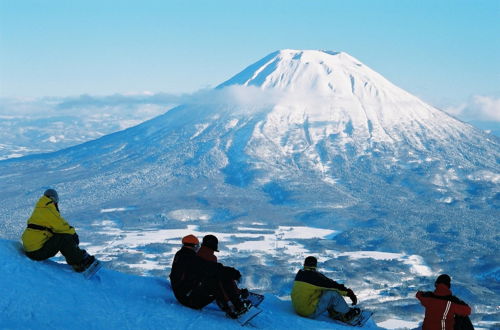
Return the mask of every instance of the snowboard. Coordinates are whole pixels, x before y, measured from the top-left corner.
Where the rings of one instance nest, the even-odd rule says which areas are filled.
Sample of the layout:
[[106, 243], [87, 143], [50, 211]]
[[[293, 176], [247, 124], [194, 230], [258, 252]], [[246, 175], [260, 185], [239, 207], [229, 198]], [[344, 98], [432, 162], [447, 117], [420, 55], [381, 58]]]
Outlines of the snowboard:
[[99, 260], [95, 259], [93, 263], [85, 270], [82, 273], [85, 279], [90, 279], [102, 268], [102, 264]]
[[261, 304], [264, 299], [264, 295], [258, 294], [253, 292], [249, 292], [249, 294], [247, 298], [246, 299], [250, 301], [252, 305], [253, 306], [257, 307]]
[[348, 322], [344, 322], [337, 319], [332, 319], [334, 323], [339, 323], [339, 324], [352, 326], [363, 327], [373, 314], [373, 312], [366, 310], [362, 310], [360, 314], [355, 318]]
[[262, 302], [264, 299], [264, 295], [259, 294], [252, 292], [248, 292], [248, 296], [246, 299], [251, 302], [251, 306], [247, 312], [239, 317], [237, 320], [242, 326], [246, 325], [259, 314], [263, 311], [259, 308], [258, 307]]
[[262, 312], [262, 311], [263, 310], [256, 306], [251, 306], [246, 313], [243, 314], [236, 319], [236, 320], [241, 326], [245, 326], [246, 325], [259, 314]]
[[[259, 314], [263, 311], [258, 307], [264, 299], [263, 295], [252, 292], [248, 292], [248, 297], [245, 298], [250, 302], [250, 306], [248, 310], [237, 318], [233, 320], [235, 320], [242, 326], [246, 325]], [[215, 303], [218, 307], [218, 310], [224, 310], [224, 306], [220, 305], [216, 299]]]

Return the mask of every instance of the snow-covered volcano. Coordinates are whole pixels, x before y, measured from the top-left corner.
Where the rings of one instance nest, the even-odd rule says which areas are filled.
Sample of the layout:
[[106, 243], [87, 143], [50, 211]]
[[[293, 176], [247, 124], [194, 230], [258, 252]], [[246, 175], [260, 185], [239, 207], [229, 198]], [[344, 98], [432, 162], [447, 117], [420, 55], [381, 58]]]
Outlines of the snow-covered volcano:
[[498, 165], [498, 140], [492, 141], [485, 135], [471, 126], [459, 121], [423, 102], [419, 99], [392, 84], [380, 75], [346, 53], [284, 50], [269, 55], [218, 87], [237, 86], [255, 86], [262, 90], [280, 92], [273, 105], [254, 127], [248, 145], [255, 145], [255, 149], [247, 148], [246, 153], [266, 162], [273, 158], [280, 162], [288, 163], [291, 159], [301, 167], [320, 171], [327, 180], [339, 175], [338, 167], [343, 164], [336, 162], [335, 158], [355, 160], [370, 158], [370, 163], [384, 156], [382, 168], [398, 166], [407, 167], [409, 162], [423, 163], [444, 160], [449, 165], [472, 168], [480, 164], [490, 168]]
[[[377, 152], [378, 143], [397, 151], [409, 148], [414, 150], [432, 152], [433, 144], [445, 144], [448, 148], [458, 140], [468, 144], [485, 140], [484, 135], [468, 125], [458, 121], [392, 84], [383, 77], [346, 53], [338, 53], [315, 51], [300, 51], [286, 50], [272, 54], [248, 68], [223, 84], [219, 88], [233, 85], [254, 86], [264, 90], [283, 91], [284, 95], [274, 106], [260, 126], [262, 133], [287, 150], [296, 150], [305, 147], [315, 147], [323, 141], [332, 140], [327, 151], [351, 144], [358, 152], [356, 156], [360, 157], [359, 151]], [[293, 134], [298, 139], [283, 140]], [[303, 128], [301, 133], [298, 127]]]
[[[58, 189], [63, 201], [61, 206], [68, 219], [77, 218], [91, 233], [93, 221], [103, 218], [103, 214], [123, 227], [144, 227], [179, 228], [188, 223], [205, 224], [207, 230], [235, 230], [232, 224], [315, 226], [342, 231], [332, 241], [312, 244], [311, 249], [354, 247], [358, 249], [413, 253], [423, 256], [430, 265], [468, 274], [492, 288], [491, 279], [498, 275], [498, 256], [494, 255], [500, 202], [500, 140], [451, 117], [392, 84], [379, 74], [346, 53], [315, 51], [282, 50], [268, 55], [210, 92], [193, 97], [193, 101], [142, 124], [96, 140], [54, 153], [24, 157], [0, 162], [0, 184], [4, 210], [0, 215], [2, 237], [17, 238], [35, 200], [46, 186]], [[107, 210], [123, 210], [116, 219]], [[461, 262], [472, 255], [476, 257], [468, 263]]]

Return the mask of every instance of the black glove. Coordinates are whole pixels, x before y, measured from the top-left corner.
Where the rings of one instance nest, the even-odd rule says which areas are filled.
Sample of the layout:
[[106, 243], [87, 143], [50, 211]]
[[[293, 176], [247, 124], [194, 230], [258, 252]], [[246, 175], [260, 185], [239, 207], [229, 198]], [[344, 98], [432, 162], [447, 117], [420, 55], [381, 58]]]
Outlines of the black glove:
[[249, 294], [249, 293], [248, 289], [244, 288], [242, 289], [240, 289], [240, 296], [243, 300], [244, 299], [248, 298]]
[[239, 281], [241, 277], [241, 273], [236, 269], [232, 267], [225, 267], [225, 271], [224, 272], [227, 277], [233, 280], [238, 281]]
[[76, 245], [79, 245], [79, 238], [78, 234], [74, 233], [76, 234], [71, 235], [73, 236], [73, 239]]
[[351, 300], [352, 301], [352, 305], [356, 305], [357, 303], [357, 298], [353, 291], [351, 290], [353, 289], [348, 289], [347, 291], [347, 295]]

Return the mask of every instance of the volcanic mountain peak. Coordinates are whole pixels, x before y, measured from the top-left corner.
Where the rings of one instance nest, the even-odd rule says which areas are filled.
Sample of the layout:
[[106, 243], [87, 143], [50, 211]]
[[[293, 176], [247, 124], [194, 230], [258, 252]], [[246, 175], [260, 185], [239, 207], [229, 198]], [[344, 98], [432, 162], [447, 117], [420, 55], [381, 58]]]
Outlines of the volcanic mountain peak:
[[345, 52], [322, 51], [316, 50], [291, 50], [287, 49], [272, 53], [253, 64], [218, 87], [220, 88], [232, 85], [254, 86], [264, 89], [278, 89], [283, 91], [342, 96], [351, 96], [355, 94], [359, 96], [372, 95], [377, 97], [392, 94], [402, 94], [406, 96], [410, 95], [392, 84], [379, 74]]
[[[345, 52], [310, 50], [286, 50], [272, 53], [250, 66], [217, 88], [221, 89], [228, 86], [253, 86], [262, 90], [280, 93], [280, 96], [269, 113], [261, 130], [266, 137], [275, 141], [283, 141], [283, 136], [290, 136], [290, 131], [297, 131], [296, 127], [307, 127], [306, 133], [308, 145], [335, 136], [343, 139], [337, 141], [343, 145], [355, 139], [358, 151], [372, 148], [374, 142], [398, 143], [404, 141], [420, 151], [429, 140], [442, 140], [451, 141], [471, 128], [396, 86], [379, 74]], [[303, 144], [294, 139], [287, 139], [287, 144]]]

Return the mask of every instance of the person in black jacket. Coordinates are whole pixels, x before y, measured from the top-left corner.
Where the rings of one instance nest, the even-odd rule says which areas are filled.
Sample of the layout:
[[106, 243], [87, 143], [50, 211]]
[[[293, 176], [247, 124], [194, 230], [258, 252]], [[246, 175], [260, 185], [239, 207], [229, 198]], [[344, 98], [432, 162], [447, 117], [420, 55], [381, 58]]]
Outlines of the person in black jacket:
[[[220, 263], [206, 260], [196, 254], [199, 247], [199, 240], [193, 235], [187, 235], [182, 240], [183, 247], [176, 254], [174, 258], [170, 275], [170, 279], [173, 291], [176, 298], [181, 304], [194, 309], [201, 309], [216, 300], [219, 307], [224, 310], [229, 317], [236, 318], [248, 310], [248, 305], [238, 297], [230, 295], [225, 291], [225, 282], [239, 280], [241, 276], [240, 272], [233, 268], [224, 266]], [[226, 302], [229, 297], [232, 306], [229, 306]]]
[[293, 286], [291, 296], [293, 306], [296, 312], [302, 316], [314, 318], [327, 311], [330, 317], [344, 322], [352, 320], [360, 314], [360, 308], [350, 308], [342, 297], [347, 295], [351, 300], [353, 305], [357, 305], [357, 298], [352, 290], [339, 283], [325, 276], [316, 270], [317, 264], [317, 258], [310, 256], [304, 260], [304, 268], [298, 271]]

